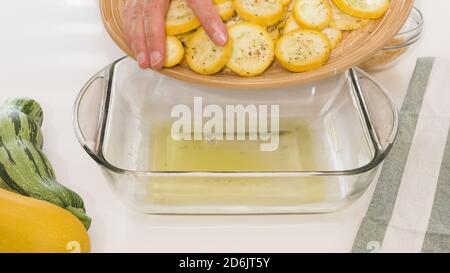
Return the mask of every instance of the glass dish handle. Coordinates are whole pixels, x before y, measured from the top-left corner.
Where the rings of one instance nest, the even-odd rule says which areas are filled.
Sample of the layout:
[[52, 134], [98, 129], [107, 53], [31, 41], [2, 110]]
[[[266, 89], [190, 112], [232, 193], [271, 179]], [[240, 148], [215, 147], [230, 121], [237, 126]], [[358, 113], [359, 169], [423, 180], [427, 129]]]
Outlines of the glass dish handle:
[[358, 68], [353, 68], [349, 72], [355, 87], [355, 91], [362, 107], [361, 111], [362, 111], [368, 125], [368, 129], [370, 136], [373, 140], [376, 156], [382, 158], [389, 152], [393, 145], [398, 132], [399, 118], [397, 109], [394, 103], [388, 94], [387, 90], [382, 86], [376, 82], [364, 71]]
[[74, 110], [74, 126], [76, 136], [79, 142], [89, 155], [96, 161], [102, 161], [101, 150], [100, 136], [102, 132], [103, 128], [105, 113], [105, 109], [107, 109], [106, 100], [109, 78], [109, 74], [111, 66], [110, 66], [103, 69], [90, 79], [82, 89], [76, 100]]

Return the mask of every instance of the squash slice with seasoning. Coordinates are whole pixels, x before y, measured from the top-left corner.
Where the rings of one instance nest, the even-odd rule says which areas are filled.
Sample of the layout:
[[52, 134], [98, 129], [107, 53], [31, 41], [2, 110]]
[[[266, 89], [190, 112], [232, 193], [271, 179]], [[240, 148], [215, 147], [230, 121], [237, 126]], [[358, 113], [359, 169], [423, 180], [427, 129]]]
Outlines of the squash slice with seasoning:
[[226, 0], [225, 2], [219, 3], [215, 5], [216, 10], [223, 21], [229, 20], [234, 15], [235, 11], [231, 0]]
[[343, 37], [342, 31], [338, 29], [332, 28], [329, 27], [322, 30], [322, 32], [326, 35], [329, 40], [331, 48], [334, 49], [336, 48], [338, 44], [342, 41]]
[[285, 25], [283, 29], [283, 34], [289, 33], [289, 32], [300, 29], [301, 28], [299, 24], [297, 22], [292, 15], [287, 19], [287, 20]]
[[182, 60], [184, 56], [185, 52], [184, 48], [180, 40], [177, 38], [173, 36], [167, 36], [166, 39], [166, 54], [165, 60], [164, 67], [172, 67], [180, 63]]
[[230, 41], [224, 46], [219, 46], [214, 43], [203, 29], [199, 29], [198, 31], [191, 36], [187, 43], [186, 54], [186, 61], [189, 67], [196, 72], [200, 74], [207, 75], [216, 73], [222, 69], [227, 63], [232, 53], [232, 42]]
[[280, 0], [233, 0], [233, 5], [238, 14], [244, 19], [250, 22], [265, 26], [271, 26], [277, 24], [283, 17], [285, 10], [284, 6]]
[[295, 2], [293, 1], [288, 1], [290, 2], [286, 5], [285, 6], [285, 10], [282, 19], [276, 24], [277, 28], [282, 29], [285, 25], [290, 17], [292, 17], [292, 12], [294, 5]]
[[329, 57], [331, 49], [330, 43], [327, 37], [322, 32], [314, 30], [297, 30], [288, 33], [279, 39], [276, 46], [276, 57], [278, 62], [286, 69], [293, 72], [304, 72], [318, 68], [324, 65], [327, 61]]
[[166, 33], [169, 35], [175, 35], [183, 33], [188, 32], [199, 27], [201, 23], [195, 15], [193, 11], [189, 6], [186, 0], [171, 0], [166, 17]]
[[328, 0], [296, 0], [293, 11], [294, 16], [299, 25], [305, 28], [310, 29], [314, 29], [321, 30], [328, 26], [332, 18], [332, 11], [330, 6]]
[[242, 17], [241, 18], [239, 14], [235, 13], [232, 17], [227, 20], [226, 21], [225, 23], [228, 27], [233, 25], [236, 24], [245, 22], [245, 21]]
[[278, 39], [279, 39], [280, 35], [280, 30], [275, 26], [271, 26], [267, 27], [268, 34], [269, 33], [272, 37], [275, 44]]
[[176, 35], [174, 36], [184, 45], [186, 45], [188, 41], [192, 34], [193, 34], [197, 31], [195, 30], [191, 30], [191, 31], [183, 33]]
[[350, 31], [359, 29], [366, 25], [370, 22], [370, 19], [367, 19], [355, 17], [341, 11], [336, 5], [332, 4], [331, 3], [332, 14], [332, 18], [329, 26], [343, 31]]
[[270, 66], [274, 59], [274, 46], [273, 37], [269, 34], [265, 28], [259, 25], [251, 23], [240, 23], [234, 25], [229, 28], [229, 34], [230, 38], [233, 42], [233, 52], [231, 57], [227, 64], [227, 67], [241, 76], [246, 76], [246, 77], [258, 75], [262, 73]]
[[386, 13], [389, 8], [390, 4], [390, 0], [332, 0], [337, 7], [344, 12], [350, 15], [357, 17], [369, 19], [377, 19], [381, 17]]

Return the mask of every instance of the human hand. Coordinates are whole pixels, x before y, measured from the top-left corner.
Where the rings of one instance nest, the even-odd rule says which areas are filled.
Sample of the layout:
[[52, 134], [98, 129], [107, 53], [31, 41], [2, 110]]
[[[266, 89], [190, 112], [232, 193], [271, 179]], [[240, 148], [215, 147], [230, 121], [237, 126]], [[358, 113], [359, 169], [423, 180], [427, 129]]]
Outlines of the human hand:
[[[169, 6], [170, 0], [127, 0], [123, 14], [126, 39], [128, 44], [135, 54], [138, 63], [141, 68], [161, 69], [164, 64], [166, 34], [165, 31], [165, 17]], [[211, 0], [186, 0], [200, 21], [203, 27], [213, 41], [218, 45], [225, 45], [228, 41], [227, 31]]]

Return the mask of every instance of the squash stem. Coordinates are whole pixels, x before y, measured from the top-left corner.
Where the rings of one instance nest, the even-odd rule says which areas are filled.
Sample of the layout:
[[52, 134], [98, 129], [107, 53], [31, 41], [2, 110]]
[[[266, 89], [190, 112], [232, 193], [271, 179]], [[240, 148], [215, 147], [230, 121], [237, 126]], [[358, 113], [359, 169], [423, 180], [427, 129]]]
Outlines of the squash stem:
[[73, 214], [80, 220], [86, 229], [87, 230], [89, 230], [91, 223], [91, 218], [85, 214], [84, 210], [80, 209], [81, 208], [68, 207], [65, 209], [69, 211]]

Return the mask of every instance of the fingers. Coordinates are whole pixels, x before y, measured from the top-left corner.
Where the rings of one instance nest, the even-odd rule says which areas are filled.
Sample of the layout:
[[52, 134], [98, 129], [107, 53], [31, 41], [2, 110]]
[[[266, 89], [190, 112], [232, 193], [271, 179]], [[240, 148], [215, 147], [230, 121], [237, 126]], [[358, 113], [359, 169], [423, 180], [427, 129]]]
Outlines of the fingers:
[[227, 30], [225, 26], [217, 12], [211, 0], [187, 0], [187, 1], [194, 12], [201, 22], [203, 27], [208, 34], [211, 39], [218, 45], [222, 46], [226, 44], [228, 40]]
[[131, 31], [131, 25], [132, 27], [131, 20], [131, 16], [133, 4], [134, 0], [127, 0], [124, 9], [122, 10], [122, 14], [124, 25], [125, 34], [127, 41], [127, 42], [131, 47], [131, 36], [132, 38]]
[[150, 65], [152, 69], [160, 69], [163, 67], [165, 54], [166, 35], [165, 30], [165, 18], [169, 4], [169, 0], [146, 0], [144, 4], [143, 11], [144, 25], [147, 48], [147, 52], [150, 61]]
[[136, 57], [136, 59], [140, 67], [144, 69], [148, 68], [159, 69], [163, 67], [165, 52], [165, 28], [164, 21], [170, 0], [127, 0], [123, 14], [123, 15], [126, 38]]
[[134, 52], [138, 63], [141, 68], [145, 69], [150, 67], [150, 63], [149, 58], [147, 51], [144, 23], [143, 8], [144, 2], [139, 0], [131, 0], [132, 4], [131, 11], [129, 16], [130, 24], [128, 32], [130, 36], [130, 45]]
[[[127, 0], [123, 14], [126, 39], [135, 54], [140, 67], [144, 69], [150, 67], [154, 69], [158, 69], [162, 68], [164, 64], [166, 35], [164, 22], [169, 4], [169, 0]], [[211, 0], [187, 0], [189, 4], [201, 22], [205, 30], [213, 41], [219, 45], [225, 45], [228, 41], [227, 31]]]

